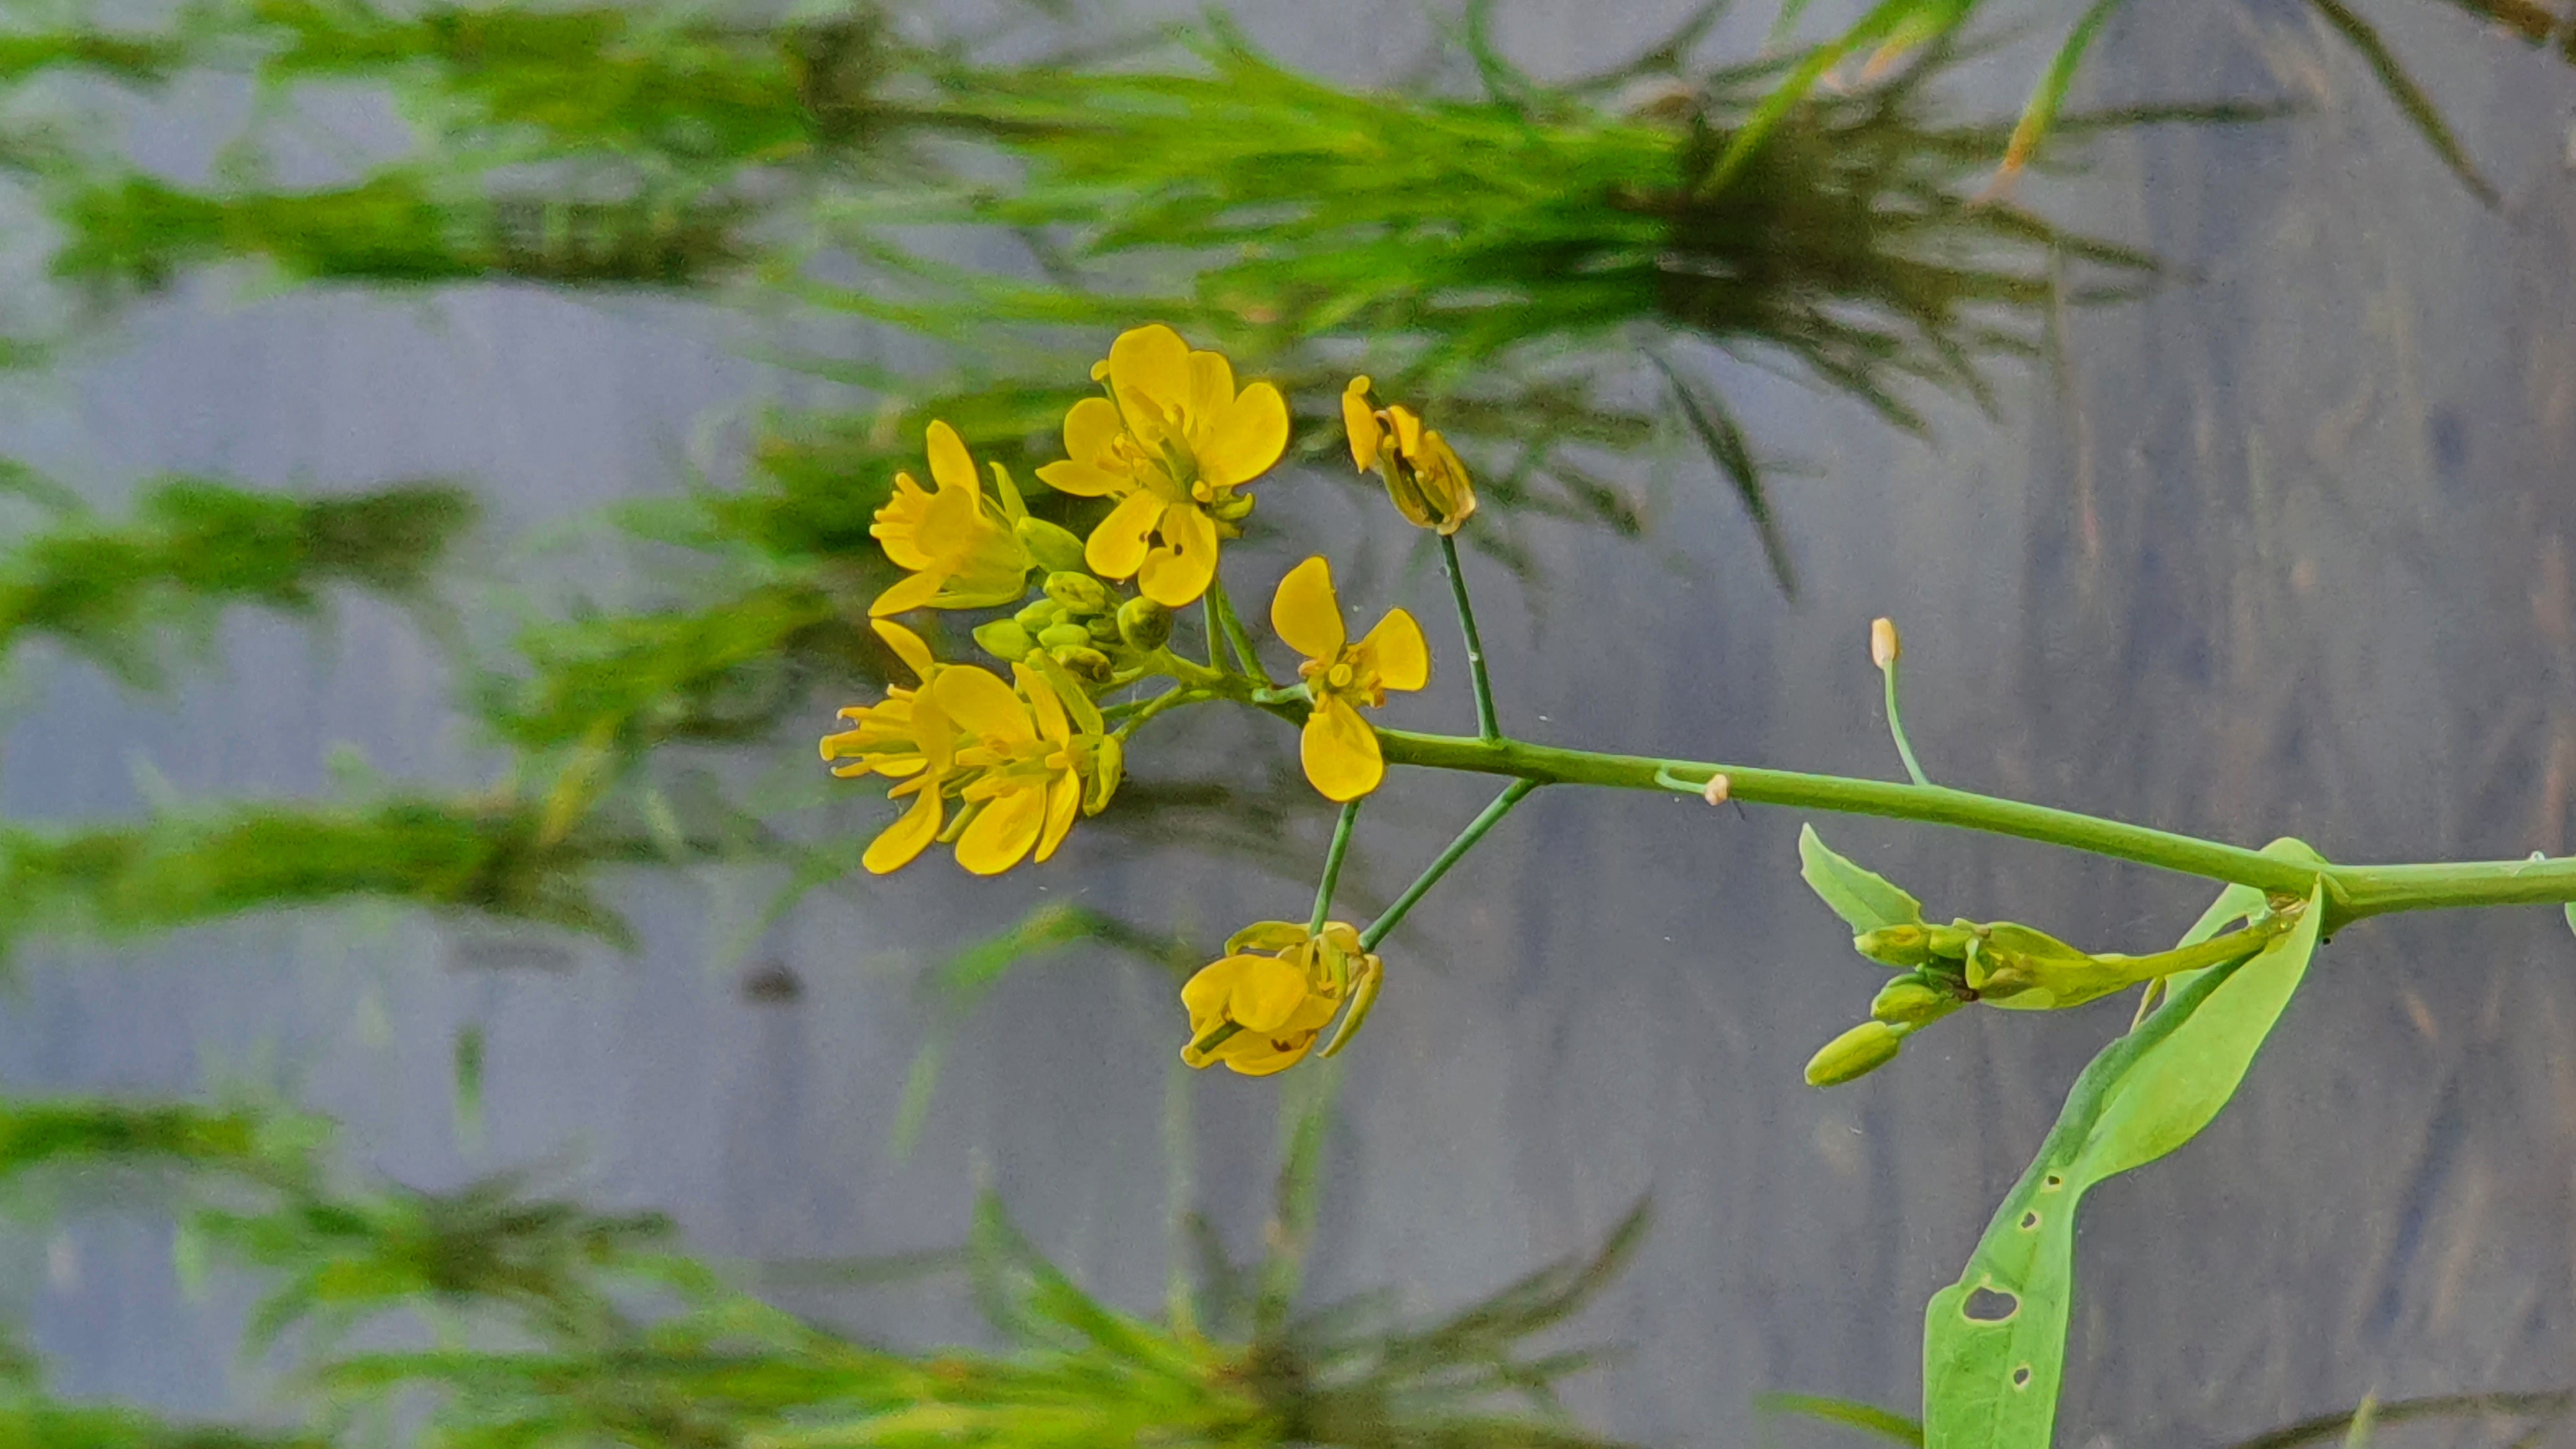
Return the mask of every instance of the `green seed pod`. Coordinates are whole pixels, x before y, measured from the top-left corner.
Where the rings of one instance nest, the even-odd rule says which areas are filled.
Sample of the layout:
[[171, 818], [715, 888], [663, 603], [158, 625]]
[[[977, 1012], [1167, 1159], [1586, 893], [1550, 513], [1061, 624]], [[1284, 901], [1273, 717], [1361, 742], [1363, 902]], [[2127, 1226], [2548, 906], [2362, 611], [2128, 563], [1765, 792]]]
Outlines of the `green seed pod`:
[[1871, 1018], [1878, 1022], [1894, 1025], [1919, 1026], [1946, 1016], [1962, 1004], [1955, 995], [1916, 973], [1890, 980], [1878, 993], [1871, 1006]]
[[1020, 544], [1037, 563], [1051, 573], [1072, 572], [1084, 569], [1084, 545], [1078, 537], [1056, 524], [1024, 515], [1013, 524], [1013, 532]]
[[1111, 609], [1112, 599], [1106, 586], [1086, 573], [1061, 571], [1049, 574], [1044, 583], [1044, 592], [1073, 615], [1087, 615], [1103, 613]]
[[1120, 635], [1128, 645], [1140, 651], [1151, 652], [1167, 643], [1172, 633], [1173, 623], [1170, 611], [1163, 605], [1149, 598], [1139, 597], [1128, 601], [1117, 611], [1116, 622]]
[[1042, 629], [1036, 636], [1038, 644], [1052, 652], [1070, 648], [1089, 648], [1092, 634], [1080, 623], [1059, 622]]
[[1003, 619], [989, 622], [974, 629], [971, 634], [978, 645], [996, 658], [1013, 662], [1025, 659], [1037, 646], [1029, 632], [1014, 620]]
[[1086, 645], [1053, 646], [1048, 649], [1049, 655], [1071, 673], [1095, 683], [1107, 682], [1114, 672], [1111, 662], [1106, 655]]
[[1047, 628], [1065, 621], [1066, 613], [1062, 606], [1050, 599], [1040, 599], [1030, 603], [1013, 616], [1013, 621], [1033, 635]]
[[1834, 1039], [1816, 1053], [1805, 1068], [1805, 1079], [1810, 1086], [1827, 1087], [1855, 1080], [1895, 1059], [1901, 1050], [1903, 1032], [1885, 1022], [1865, 1021]]

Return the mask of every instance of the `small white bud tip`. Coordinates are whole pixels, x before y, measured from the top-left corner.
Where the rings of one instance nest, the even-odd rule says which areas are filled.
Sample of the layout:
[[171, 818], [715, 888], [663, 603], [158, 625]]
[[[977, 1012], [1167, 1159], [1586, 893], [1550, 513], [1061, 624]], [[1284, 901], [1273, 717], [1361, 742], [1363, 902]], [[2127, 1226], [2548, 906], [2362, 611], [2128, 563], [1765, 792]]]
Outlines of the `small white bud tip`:
[[1721, 772], [1712, 775], [1703, 787], [1702, 796], [1712, 806], [1722, 805], [1729, 799], [1731, 791], [1731, 783], [1728, 775]]
[[1890, 618], [1881, 617], [1874, 620], [1871, 627], [1871, 659], [1877, 668], [1883, 671], [1900, 658], [1901, 646], [1896, 627]]

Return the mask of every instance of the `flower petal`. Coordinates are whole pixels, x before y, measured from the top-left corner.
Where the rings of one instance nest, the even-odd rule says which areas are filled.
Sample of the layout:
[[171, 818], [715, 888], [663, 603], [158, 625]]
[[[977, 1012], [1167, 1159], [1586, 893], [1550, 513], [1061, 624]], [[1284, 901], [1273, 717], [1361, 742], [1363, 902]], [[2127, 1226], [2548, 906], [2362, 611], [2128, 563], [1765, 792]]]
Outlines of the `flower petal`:
[[1391, 405], [1387, 411], [1393, 426], [1396, 444], [1400, 453], [1408, 460], [1414, 459], [1420, 452], [1423, 431], [1419, 417], [1401, 405]]
[[1020, 692], [1029, 702], [1037, 718], [1039, 738], [1060, 744], [1070, 739], [1069, 721], [1062, 700], [1045, 675], [1023, 663], [1011, 665]]
[[1149, 493], [1139, 491], [1128, 494], [1093, 531], [1085, 548], [1085, 561], [1094, 573], [1112, 580], [1132, 577], [1146, 560], [1150, 537], [1167, 504]]
[[1113, 445], [1124, 429], [1117, 407], [1105, 397], [1094, 396], [1081, 399], [1067, 412], [1063, 427], [1063, 437], [1068, 459], [1077, 463], [1099, 467], [1111, 453]]
[[979, 667], [957, 667], [942, 670], [928, 689], [945, 716], [970, 734], [1018, 744], [1036, 740], [1027, 705], [998, 677]]
[[1289, 438], [1289, 418], [1285, 401], [1275, 386], [1263, 381], [1246, 388], [1214, 423], [1196, 451], [1202, 479], [1217, 487], [1238, 486], [1260, 476], [1278, 461]]
[[958, 837], [955, 853], [959, 864], [972, 873], [989, 876], [1005, 872], [1026, 857], [1040, 834], [1046, 809], [1044, 790], [1026, 786], [1010, 790], [993, 798]]
[[1312, 659], [1332, 661], [1338, 655], [1347, 638], [1338, 600], [1331, 581], [1329, 564], [1323, 556], [1313, 556], [1293, 568], [1279, 583], [1271, 608], [1271, 624], [1278, 637], [1296, 651]]
[[1139, 570], [1137, 581], [1141, 594], [1175, 611], [1195, 602], [1205, 594], [1216, 573], [1219, 548], [1214, 522], [1195, 505], [1171, 505], [1162, 514], [1161, 529], [1169, 546], [1149, 551]]
[[1403, 608], [1391, 609], [1358, 645], [1363, 667], [1374, 669], [1384, 688], [1406, 691], [1422, 690], [1428, 682], [1430, 665], [1427, 643], [1418, 622]]
[[1305, 1003], [1311, 989], [1305, 971], [1274, 956], [1247, 956], [1233, 983], [1226, 1009], [1227, 1017], [1243, 1026], [1247, 1034], [1279, 1030]]
[[1285, 921], [1263, 921], [1247, 926], [1228, 939], [1225, 946], [1229, 953], [1257, 950], [1275, 952], [1303, 945], [1307, 939], [1307, 932], [1303, 924]]
[[[1117, 393], [1131, 431], [1155, 417], [1174, 418], [1187, 403], [1190, 393], [1189, 349], [1181, 337], [1165, 324], [1151, 324], [1122, 333], [1113, 343], [1108, 360], [1109, 380]], [[1150, 444], [1158, 439], [1144, 438]]]
[[1037, 469], [1037, 476], [1052, 489], [1069, 495], [1087, 497], [1107, 496], [1135, 487], [1135, 480], [1131, 477], [1109, 471], [1088, 462], [1069, 460], [1044, 464]]
[[1366, 375], [1353, 378], [1341, 399], [1341, 408], [1351, 451], [1357, 471], [1365, 472], [1375, 465], [1382, 441], [1382, 430], [1367, 397], [1371, 381]]
[[871, 627], [874, 632], [918, 678], [927, 681], [935, 665], [935, 659], [925, 642], [916, 634], [904, 626], [881, 619], [872, 619]]
[[1232, 993], [1235, 980], [1242, 969], [1241, 963], [1252, 958], [1230, 955], [1200, 969], [1182, 986], [1180, 994], [1182, 1003], [1190, 1018], [1193, 1039], [1223, 1020], [1224, 1008]]
[[1068, 833], [1079, 814], [1083, 793], [1082, 782], [1076, 773], [1068, 771], [1057, 776], [1048, 787], [1046, 815], [1035, 853], [1035, 860], [1042, 863], [1050, 858]]
[[1301, 763], [1308, 780], [1326, 798], [1341, 804], [1372, 792], [1382, 782], [1384, 771], [1382, 753], [1374, 732], [1349, 703], [1337, 696], [1329, 696], [1312, 712], [1301, 734]]
[[925, 606], [935, 597], [945, 580], [939, 572], [920, 572], [909, 574], [881, 593], [868, 607], [872, 619], [902, 613]]
[[1238, 1074], [1257, 1077], [1275, 1074], [1297, 1064], [1309, 1053], [1316, 1039], [1315, 1032], [1301, 1032], [1274, 1038], [1247, 1033], [1236, 1036], [1217, 1048], [1214, 1056]]
[[928, 454], [933, 479], [941, 493], [956, 490], [980, 497], [980, 482], [969, 453], [957, 431], [945, 421], [935, 420], [929, 424], [927, 432]]
[[928, 502], [913, 535], [918, 547], [952, 571], [974, 553], [982, 537], [995, 527], [982, 513], [980, 493], [944, 487]]
[[1197, 442], [1236, 399], [1234, 376], [1228, 360], [1219, 352], [1200, 350], [1188, 355], [1191, 383], [1188, 406], [1193, 442]]
[[943, 820], [944, 807], [936, 789], [926, 789], [919, 792], [910, 810], [874, 839], [863, 856], [863, 866], [873, 874], [890, 873], [913, 860], [936, 838]]

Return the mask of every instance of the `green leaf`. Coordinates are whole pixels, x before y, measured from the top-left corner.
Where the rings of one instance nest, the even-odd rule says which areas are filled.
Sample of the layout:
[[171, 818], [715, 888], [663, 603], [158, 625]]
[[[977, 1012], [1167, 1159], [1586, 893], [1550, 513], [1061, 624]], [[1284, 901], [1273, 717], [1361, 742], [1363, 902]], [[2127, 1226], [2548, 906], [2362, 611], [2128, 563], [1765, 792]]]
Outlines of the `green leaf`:
[[[2072, 1088], [2058, 1121], [2018, 1184], [1997, 1211], [1958, 1282], [1933, 1297], [1926, 1313], [1925, 1374], [1926, 1445], [1935, 1449], [2046, 1449], [2051, 1441], [2071, 1300], [2075, 1216], [2081, 1198], [2093, 1184], [2161, 1157], [2188, 1141], [2223, 1109], [2303, 977], [2325, 912], [2320, 880], [2296, 926], [2247, 961], [2174, 976], [2166, 1004], [2097, 1055]], [[2231, 885], [2182, 941], [2193, 945], [2264, 905], [2260, 891]], [[2286, 839], [2266, 848], [2266, 854], [2307, 862], [2318, 859], [2305, 845]]]
[[1859, 866], [1826, 847], [1811, 826], [1803, 826], [1799, 844], [1803, 879], [1818, 896], [1859, 934], [1889, 926], [1924, 923], [1920, 901], [1882, 877]]

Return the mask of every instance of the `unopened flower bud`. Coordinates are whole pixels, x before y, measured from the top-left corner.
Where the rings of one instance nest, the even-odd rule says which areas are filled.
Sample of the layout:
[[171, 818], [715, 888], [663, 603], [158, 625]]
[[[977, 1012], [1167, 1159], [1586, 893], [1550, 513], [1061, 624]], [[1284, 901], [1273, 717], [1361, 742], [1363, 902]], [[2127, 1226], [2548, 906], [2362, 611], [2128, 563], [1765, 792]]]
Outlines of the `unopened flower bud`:
[[1903, 1033], [1884, 1022], [1870, 1020], [1851, 1028], [1819, 1050], [1805, 1067], [1805, 1079], [1810, 1086], [1829, 1087], [1857, 1079], [1895, 1059], [1901, 1050]]
[[1006, 619], [989, 622], [974, 629], [971, 635], [979, 646], [997, 658], [1014, 662], [1025, 659], [1037, 646], [1029, 632], [1016, 621]]
[[1874, 666], [1883, 671], [1896, 662], [1901, 654], [1901, 643], [1896, 627], [1890, 618], [1882, 617], [1873, 620], [1871, 628], [1871, 656]]
[[1854, 948], [1859, 954], [1882, 965], [1902, 969], [1922, 966], [1932, 958], [1929, 942], [1929, 928], [1919, 924], [1901, 924], [1879, 928], [1854, 936]]
[[1115, 614], [1104, 612], [1085, 619], [1083, 625], [1089, 633], [1095, 646], [1107, 649], [1118, 645], [1123, 641]]
[[1155, 600], [1139, 597], [1128, 601], [1119, 608], [1116, 617], [1118, 632], [1128, 645], [1138, 650], [1149, 652], [1163, 646], [1171, 637], [1173, 622], [1170, 610]]
[[1701, 793], [1704, 800], [1711, 806], [1722, 805], [1730, 798], [1731, 782], [1727, 774], [1720, 772], [1712, 774], [1705, 784]]
[[1085, 568], [1083, 540], [1052, 522], [1024, 515], [1013, 524], [1014, 535], [1031, 558], [1051, 573], [1078, 572]]
[[1051, 599], [1042, 598], [1025, 606], [1013, 616], [1013, 621], [1033, 635], [1049, 627], [1064, 621], [1066, 614], [1062, 606]]
[[1090, 632], [1080, 623], [1057, 623], [1041, 630], [1036, 637], [1038, 644], [1051, 651], [1073, 648], [1088, 648], [1092, 642]]
[[1086, 815], [1098, 814], [1107, 805], [1117, 789], [1123, 774], [1123, 744], [1119, 736], [1113, 733], [1100, 737], [1094, 751], [1094, 767], [1083, 802], [1083, 810]]
[[1044, 592], [1072, 614], [1089, 615], [1107, 611], [1111, 605], [1111, 597], [1106, 586], [1086, 573], [1070, 571], [1059, 571], [1050, 574], [1044, 582]]
[[1949, 1014], [1962, 1004], [1956, 995], [1925, 980], [1918, 974], [1909, 974], [1888, 982], [1873, 1000], [1870, 1014], [1874, 1021], [1892, 1025], [1919, 1026]]
[[1103, 652], [1085, 645], [1053, 645], [1047, 651], [1054, 660], [1076, 675], [1095, 683], [1106, 682], [1114, 672], [1111, 662]]

